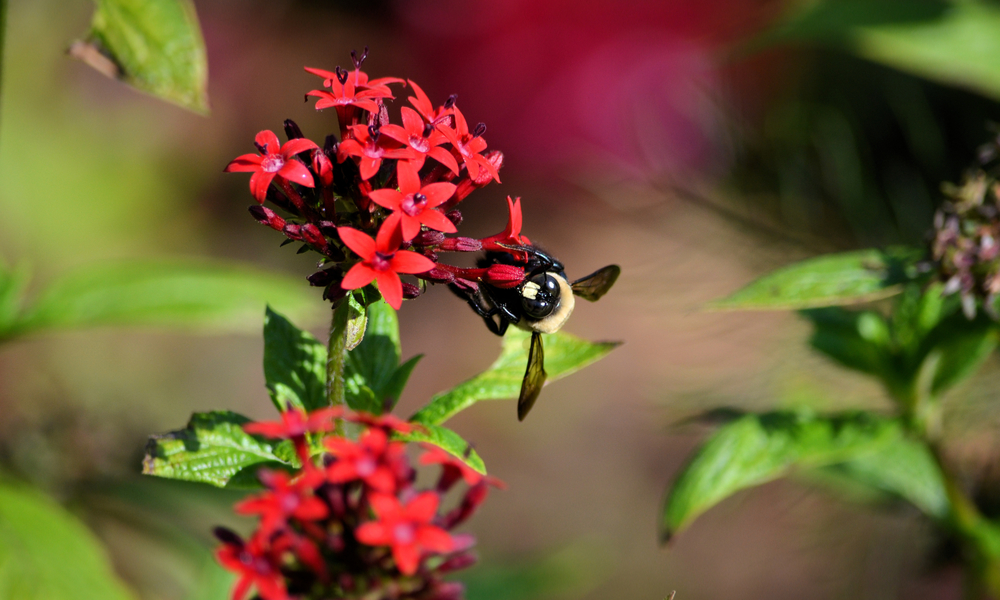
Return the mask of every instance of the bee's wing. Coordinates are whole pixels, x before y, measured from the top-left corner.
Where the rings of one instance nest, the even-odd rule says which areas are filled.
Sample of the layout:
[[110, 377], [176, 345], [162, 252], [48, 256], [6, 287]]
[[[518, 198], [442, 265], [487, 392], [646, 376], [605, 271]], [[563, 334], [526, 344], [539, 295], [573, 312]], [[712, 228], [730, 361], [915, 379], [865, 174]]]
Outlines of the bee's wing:
[[615, 265], [608, 265], [589, 275], [573, 282], [571, 286], [574, 294], [587, 300], [592, 302], [597, 300], [605, 294], [612, 286], [620, 275], [621, 270], [619, 266]]
[[544, 355], [541, 335], [534, 331], [532, 334], [527, 367], [521, 388], [518, 403], [518, 420], [522, 421], [535, 403], [546, 379], [547, 375], [544, 369]]

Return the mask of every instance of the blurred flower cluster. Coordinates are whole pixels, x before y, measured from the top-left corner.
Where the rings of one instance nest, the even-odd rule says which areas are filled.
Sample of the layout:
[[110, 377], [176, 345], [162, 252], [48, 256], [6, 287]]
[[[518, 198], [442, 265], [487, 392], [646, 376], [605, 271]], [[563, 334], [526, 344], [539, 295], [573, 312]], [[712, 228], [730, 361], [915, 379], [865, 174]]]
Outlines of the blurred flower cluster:
[[[243, 600], [253, 586], [263, 600], [305, 598], [457, 600], [463, 596], [462, 584], [443, 580], [444, 575], [474, 564], [472, 536], [451, 533], [452, 529], [467, 520], [486, 497], [489, 487], [502, 485], [498, 480], [484, 476], [439, 448], [428, 445], [418, 459], [420, 465], [439, 465], [441, 469], [434, 489], [416, 489], [416, 474], [405, 443], [391, 440], [394, 434], [410, 432], [412, 426], [392, 416], [376, 416], [329, 408], [306, 414], [292, 408], [282, 414], [282, 421], [245, 424], [247, 433], [292, 441], [302, 465], [296, 472], [261, 470], [258, 475], [267, 490], [236, 504], [237, 513], [259, 517], [258, 527], [246, 541], [225, 527], [214, 530], [222, 545], [216, 553], [220, 563], [240, 576], [232, 592], [233, 600]], [[461, 480], [468, 486], [455, 507], [442, 511], [442, 499]], [[335, 434], [336, 428], [345, 423], [362, 431], [356, 441]], [[322, 449], [316, 455], [310, 451], [310, 437], [326, 435], [321, 441], [311, 440]]]
[[994, 320], [998, 317], [995, 305], [1000, 289], [1000, 180], [985, 167], [1000, 158], [1000, 139], [983, 147], [980, 151], [981, 166], [968, 172], [960, 185], [945, 184], [942, 189], [947, 197], [935, 214], [931, 252], [939, 277], [944, 283], [944, 294], [960, 294], [963, 310], [968, 318], [973, 318], [977, 310], [977, 301], [982, 301], [985, 310]]
[[[465, 269], [438, 262], [438, 252], [510, 251], [529, 242], [520, 235], [520, 202], [508, 198], [509, 218], [505, 232], [482, 239], [445, 236], [456, 231], [463, 218], [456, 206], [474, 190], [498, 180], [504, 157], [498, 150], [487, 150], [483, 122], [470, 128], [453, 95], [436, 107], [416, 83], [392, 77], [372, 79], [360, 69], [367, 55], [367, 48], [361, 57], [352, 51], [353, 70], [305, 68], [310, 73], [323, 78], [323, 88], [305, 94], [316, 99], [316, 110], [335, 108], [339, 124], [339, 137], [328, 134], [322, 147], [305, 137], [295, 123], [286, 119], [284, 127], [288, 141], [283, 145], [272, 131], [261, 131], [254, 140], [258, 153], [239, 156], [225, 168], [231, 172], [251, 172], [250, 189], [258, 204], [249, 209], [254, 218], [302, 245], [300, 251], [315, 251], [323, 256], [318, 271], [307, 277], [312, 285], [325, 288], [324, 297], [336, 303], [350, 290], [362, 288], [376, 282], [384, 299], [397, 310], [403, 298], [413, 298], [422, 293], [426, 283], [449, 283], [468, 290], [483, 282], [507, 288], [520, 284], [526, 277], [522, 267], [505, 264], [485, 269]], [[399, 111], [400, 123], [391, 123], [387, 103], [394, 99], [390, 85], [408, 85], [413, 94]], [[418, 284], [403, 283], [399, 274], [415, 275]], [[282, 216], [264, 205], [268, 201], [288, 216]]]

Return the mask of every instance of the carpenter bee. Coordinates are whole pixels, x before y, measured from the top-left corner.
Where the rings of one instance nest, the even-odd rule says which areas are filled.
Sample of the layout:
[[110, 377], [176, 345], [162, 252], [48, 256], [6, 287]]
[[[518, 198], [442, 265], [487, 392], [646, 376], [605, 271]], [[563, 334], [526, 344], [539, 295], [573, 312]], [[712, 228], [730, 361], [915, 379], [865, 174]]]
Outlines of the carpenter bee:
[[534, 404], [546, 379], [541, 333], [555, 333], [564, 325], [575, 307], [575, 295], [592, 302], [603, 296], [614, 284], [620, 273], [620, 266], [608, 265], [587, 276], [569, 283], [562, 263], [534, 245], [518, 245], [496, 244], [507, 251], [489, 250], [477, 263], [478, 268], [488, 270], [499, 265], [520, 269], [524, 276], [502, 284], [489, 282], [489, 278], [479, 278], [476, 287], [450, 284], [450, 289], [469, 304], [474, 311], [483, 318], [489, 330], [502, 337], [510, 324], [532, 333], [527, 368], [523, 379], [518, 402], [518, 419], [523, 420]]

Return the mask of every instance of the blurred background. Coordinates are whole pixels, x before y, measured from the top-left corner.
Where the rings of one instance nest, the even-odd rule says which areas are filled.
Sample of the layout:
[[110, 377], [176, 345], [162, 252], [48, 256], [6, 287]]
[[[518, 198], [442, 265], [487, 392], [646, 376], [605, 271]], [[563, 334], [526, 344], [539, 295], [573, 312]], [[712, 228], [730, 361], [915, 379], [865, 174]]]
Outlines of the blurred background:
[[[679, 423], [709, 407], [888, 407], [879, 389], [807, 349], [808, 326], [791, 313], [722, 314], [699, 308], [777, 266], [823, 252], [895, 243], [922, 244], [944, 181], [956, 181], [1000, 115], [1000, 4], [983, 0], [880, 2], [747, 0], [437, 1], [200, 0], [196, 2], [208, 50], [212, 113], [200, 117], [118, 85], [64, 55], [69, 42], [85, 33], [93, 7], [87, 2], [11, 0], [0, 133], [0, 258], [30, 267], [36, 286], [77, 265], [115, 258], [206, 256], [236, 259], [304, 278], [314, 265], [248, 217], [247, 177], [221, 173], [229, 159], [252, 150], [253, 134], [292, 118], [314, 141], [337, 129], [334, 113], [317, 113], [301, 98], [320, 83], [301, 68], [349, 65], [349, 51], [369, 46], [368, 74], [415, 79], [437, 104], [454, 92], [469, 122], [486, 122], [489, 147], [504, 150], [503, 185], [491, 185], [465, 200], [463, 234], [482, 237], [503, 229], [506, 195], [523, 197], [525, 234], [561, 258], [574, 278], [613, 262], [622, 265], [622, 279], [600, 303], [579, 306], [567, 330], [590, 339], [625, 340], [625, 345], [594, 366], [547, 387], [527, 422], [517, 423], [513, 402], [482, 403], [451, 421], [510, 489], [493, 494], [469, 527], [479, 540], [482, 564], [468, 574], [469, 598], [663, 598], [676, 588], [678, 600], [786, 598], [958, 598], [960, 581], [916, 512], [862, 509], [800, 482], [780, 481], [728, 499], [663, 548], [655, 535], [662, 494], [706, 429]], [[261, 371], [262, 341], [256, 321], [246, 335], [194, 336], [151, 331], [98, 330], [38, 337], [0, 347], [0, 456], [4, 470], [29, 479], [71, 508], [105, 541], [117, 571], [146, 600], [226, 598], [227, 578], [212, 567], [210, 526], [222, 523], [246, 530], [228, 511], [237, 494], [139, 476], [147, 434], [181, 428], [192, 411], [229, 408], [259, 419], [273, 415]], [[399, 406], [402, 415], [493, 362], [500, 342], [444, 288], [436, 288], [400, 310], [404, 357], [425, 353]], [[955, 452], [971, 474], [991, 468], [999, 425], [992, 387], [1000, 370], [993, 364], [951, 398], [961, 408], [947, 425]], [[328, 312], [317, 292], [312, 331], [322, 336]]]

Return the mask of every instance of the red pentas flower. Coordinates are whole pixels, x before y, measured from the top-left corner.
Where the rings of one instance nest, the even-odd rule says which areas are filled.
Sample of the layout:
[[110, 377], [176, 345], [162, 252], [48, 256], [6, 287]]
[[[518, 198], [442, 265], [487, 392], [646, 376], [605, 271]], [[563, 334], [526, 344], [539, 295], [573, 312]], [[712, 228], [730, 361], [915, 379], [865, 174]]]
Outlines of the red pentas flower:
[[402, 233], [399, 226], [386, 222], [380, 229], [375, 240], [358, 230], [348, 227], [339, 227], [337, 230], [343, 243], [362, 259], [346, 273], [341, 283], [343, 289], [348, 290], [361, 288], [376, 280], [380, 291], [388, 304], [398, 310], [402, 300], [402, 283], [399, 277], [399, 273], [413, 274], [426, 272], [434, 267], [433, 261], [418, 253], [399, 249], [402, 243]]
[[400, 143], [388, 136], [381, 135], [380, 130], [372, 126], [356, 125], [349, 127], [351, 137], [342, 141], [338, 148], [338, 161], [343, 162], [348, 157], [356, 157], [362, 180], [368, 180], [377, 173], [384, 159], [415, 159], [416, 153], [408, 147], [402, 147]]
[[434, 492], [425, 492], [418, 495], [406, 504], [402, 504], [396, 497], [384, 494], [372, 494], [370, 502], [378, 520], [362, 524], [355, 532], [357, 539], [364, 544], [375, 546], [390, 546], [397, 566], [400, 572], [406, 575], [414, 575], [419, 565], [422, 551], [447, 552], [454, 548], [454, 542], [449, 534], [443, 529], [431, 524], [439, 505], [439, 497]]
[[279, 471], [261, 470], [257, 476], [270, 490], [242, 501], [235, 506], [235, 511], [239, 514], [260, 514], [261, 522], [259, 531], [266, 536], [285, 526], [288, 520], [292, 518], [307, 522], [318, 520], [327, 516], [328, 510], [326, 504], [311, 493], [322, 479], [322, 474], [315, 470], [306, 472], [294, 480], [285, 472]]
[[410, 102], [428, 124], [436, 125], [445, 122], [450, 114], [454, 105], [456, 96], [452, 95], [444, 105], [435, 109], [424, 91], [413, 80], [407, 80], [408, 85], [414, 90], [415, 96], [407, 97]]
[[395, 466], [405, 451], [405, 444], [389, 441], [385, 432], [379, 429], [370, 429], [356, 442], [342, 438], [330, 438], [325, 441], [325, 446], [336, 459], [326, 469], [326, 479], [332, 483], [342, 483], [355, 480], [361, 480], [372, 489], [380, 492], [391, 493], [395, 491], [397, 470]]
[[457, 187], [452, 183], [440, 182], [422, 185], [416, 166], [408, 162], [400, 162], [397, 167], [397, 175], [399, 190], [387, 189], [373, 190], [368, 197], [377, 204], [394, 211], [393, 216], [398, 219], [402, 228], [403, 239], [412, 240], [420, 231], [422, 225], [426, 225], [429, 229], [451, 233], [458, 232], [455, 226], [444, 214], [434, 209], [451, 197]]
[[427, 156], [436, 160], [457, 175], [459, 170], [457, 162], [451, 152], [440, 146], [448, 142], [448, 138], [434, 127], [433, 123], [426, 123], [416, 111], [404, 106], [401, 110], [403, 125], [387, 124], [382, 126], [380, 132], [407, 146], [415, 153], [415, 157], [407, 161], [418, 170], [422, 167]]
[[511, 252], [511, 246], [525, 246], [530, 245], [529, 239], [525, 236], [521, 235], [522, 223], [522, 215], [520, 203], [520, 197], [513, 199], [509, 196], [507, 197], [508, 213], [508, 220], [504, 232], [478, 240], [482, 243], [484, 249], [505, 252]]
[[295, 159], [295, 155], [305, 151], [319, 148], [313, 141], [303, 138], [291, 139], [282, 146], [276, 135], [268, 130], [257, 133], [255, 142], [260, 154], [246, 154], [238, 157], [229, 163], [225, 169], [226, 172], [253, 172], [250, 181], [251, 193], [259, 203], [264, 203], [269, 185], [275, 178], [299, 184], [306, 187], [314, 187], [313, 177], [306, 166]]
[[324, 87], [328, 87], [331, 91], [321, 90], [312, 90], [305, 95], [319, 98], [315, 106], [316, 110], [320, 110], [331, 107], [354, 106], [368, 111], [377, 113], [379, 109], [376, 99], [393, 98], [392, 94], [387, 84], [392, 83], [402, 83], [402, 79], [392, 78], [386, 78], [369, 81], [368, 75], [357, 69], [352, 72], [343, 70], [338, 67], [336, 73], [314, 68], [304, 67], [307, 72], [324, 78]]
[[278, 565], [268, 551], [269, 549], [261, 536], [255, 536], [245, 543], [238, 535], [222, 527], [215, 529], [215, 534], [224, 544], [216, 551], [216, 557], [223, 567], [238, 574], [238, 579], [231, 592], [231, 600], [244, 600], [251, 587], [256, 587], [257, 593], [265, 600], [288, 600], [288, 595], [283, 576]]
[[335, 427], [334, 420], [342, 415], [343, 409], [339, 407], [331, 407], [317, 410], [307, 414], [296, 407], [288, 407], [281, 415], [281, 421], [247, 423], [243, 427], [244, 431], [252, 435], [260, 435], [274, 439], [289, 439], [293, 441], [297, 454], [304, 464], [309, 464], [309, 450], [305, 434], [332, 431]]
[[500, 182], [498, 172], [494, 165], [481, 154], [488, 147], [482, 136], [486, 128], [484, 124], [480, 123], [470, 132], [466, 119], [458, 108], [454, 106], [453, 113], [455, 121], [455, 127], [442, 129], [465, 164], [470, 176], [474, 180], [478, 178], [480, 169], [486, 169], [495, 181]]

